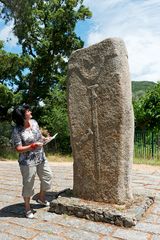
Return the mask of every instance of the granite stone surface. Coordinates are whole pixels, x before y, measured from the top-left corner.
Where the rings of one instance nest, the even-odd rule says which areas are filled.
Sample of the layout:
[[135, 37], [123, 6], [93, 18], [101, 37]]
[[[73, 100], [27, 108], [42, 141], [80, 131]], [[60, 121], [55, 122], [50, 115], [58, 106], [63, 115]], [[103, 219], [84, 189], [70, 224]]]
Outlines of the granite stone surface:
[[68, 109], [72, 149], [74, 162], [73, 191], [77, 197], [89, 200], [101, 201], [113, 203], [122, 203], [127, 199], [132, 199], [132, 191], [131, 187], [133, 150], [134, 128], [134, 121], [132, 105], [131, 83], [129, 71], [127, 50], [122, 39], [116, 38], [109, 38], [97, 44], [73, 52], [69, 60], [68, 69]]

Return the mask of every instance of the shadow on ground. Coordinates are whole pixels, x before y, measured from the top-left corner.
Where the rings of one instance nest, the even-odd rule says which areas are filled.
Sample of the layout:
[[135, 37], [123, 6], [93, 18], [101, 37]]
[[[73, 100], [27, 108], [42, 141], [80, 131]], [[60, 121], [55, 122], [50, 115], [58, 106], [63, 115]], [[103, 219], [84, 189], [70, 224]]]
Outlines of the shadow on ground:
[[[0, 217], [14, 217], [23, 218], [25, 217], [24, 204], [22, 201], [21, 203], [17, 203], [12, 205], [5, 206], [4, 208], [0, 209]], [[50, 202], [55, 199], [59, 197], [64, 195], [68, 189], [64, 189], [64, 190], [57, 192], [47, 192], [46, 195], [46, 200]], [[36, 202], [36, 201], [38, 198], [38, 194], [35, 194], [32, 198], [35, 202], [36, 203], [31, 203], [31, 208], [32, 208], [34, 213], [35, 213], [37, 208], [38, 209], [45, 207]]]

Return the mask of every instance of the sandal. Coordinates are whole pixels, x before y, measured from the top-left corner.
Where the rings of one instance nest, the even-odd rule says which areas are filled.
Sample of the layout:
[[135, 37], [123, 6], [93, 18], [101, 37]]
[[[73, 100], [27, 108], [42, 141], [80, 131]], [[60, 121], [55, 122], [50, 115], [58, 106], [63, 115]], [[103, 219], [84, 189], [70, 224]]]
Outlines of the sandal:
[[34, 215], [31, 210], [27, 211], [25, 213], [26, 218], [33, 219], [34, 217]]
[[48, 200], [42, 201], [39, 199], [37, 199], [37, 202], [42, 205], [48, 207], [50, 206], [50, 202], [46, 201]]

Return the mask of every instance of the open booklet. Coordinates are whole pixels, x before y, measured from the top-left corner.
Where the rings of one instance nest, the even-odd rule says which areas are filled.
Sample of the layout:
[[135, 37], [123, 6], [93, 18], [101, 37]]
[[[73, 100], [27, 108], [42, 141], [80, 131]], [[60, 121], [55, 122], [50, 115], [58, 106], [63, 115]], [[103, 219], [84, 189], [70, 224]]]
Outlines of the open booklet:
[[44, 141], [43, 145], [46, 145], [47, 144], [54, 139], [55, 139], [58, 134], [57, 132], [54, 136], [50, 137], [46, 140]]

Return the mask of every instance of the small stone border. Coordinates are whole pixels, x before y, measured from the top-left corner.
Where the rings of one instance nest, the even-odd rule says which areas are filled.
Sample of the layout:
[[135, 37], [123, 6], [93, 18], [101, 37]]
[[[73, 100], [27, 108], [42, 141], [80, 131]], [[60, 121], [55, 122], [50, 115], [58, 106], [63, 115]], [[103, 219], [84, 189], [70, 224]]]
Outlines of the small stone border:
[[78, 198], [73, 197], [73, 195], [72, 190], [68, 189], [66, 191], [62, 191], [62, 195], [57, 195], [58, 198], [53, 200], [50, 204], [50, 207], [49, 212], [53, 212], [57, 214], [62, 214], [73, 215], [80, 218], [83, 218], [98, 222], [103, 222], [117, 225], [118, 226], [131, 227], [136, 225], [137, 221], [139, 221], [149, 207], [154, 203], [156, 197], [150, 196], [134, 195], [134, 200], [131, 202], [124, 205], [120, 205], [110, 204], [98, 202], [90, 201]]

